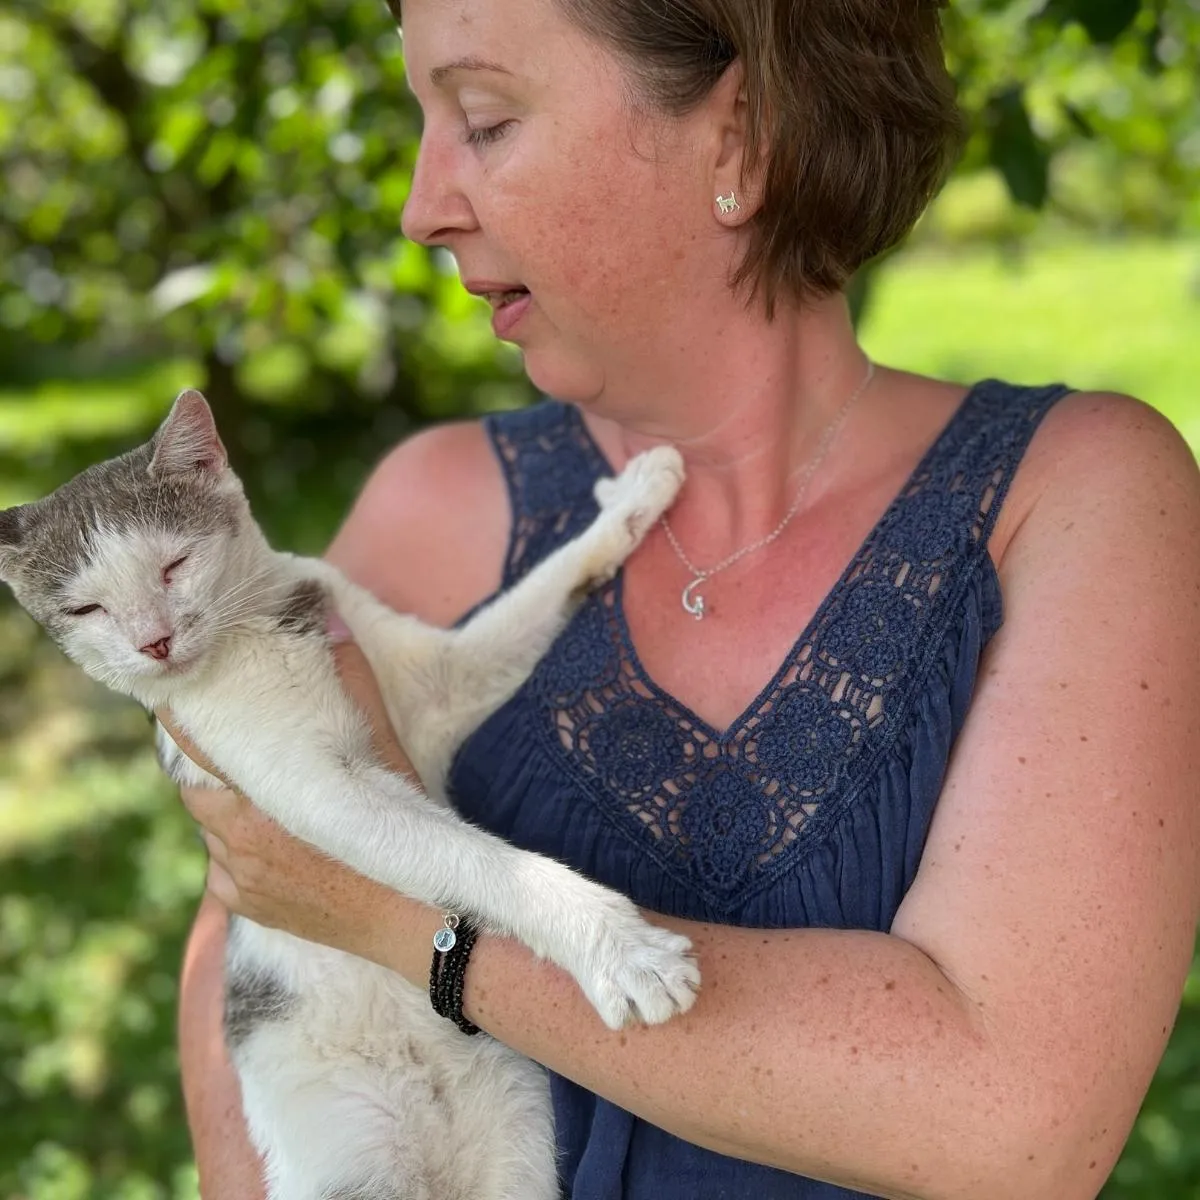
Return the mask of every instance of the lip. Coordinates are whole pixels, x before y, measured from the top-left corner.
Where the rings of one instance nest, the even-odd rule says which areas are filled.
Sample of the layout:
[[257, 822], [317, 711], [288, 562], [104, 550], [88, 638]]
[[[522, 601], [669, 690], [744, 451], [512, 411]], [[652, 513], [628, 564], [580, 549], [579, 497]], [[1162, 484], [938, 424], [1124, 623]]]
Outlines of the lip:
[[496, 338], [507, 339], [529, 310], [531, 297], [524, 285], [516, 282], [482, 278], [462, 278], [462, 284], [469, 293], [492, 301], [492, 297], [508, 292], [525, 291], [525, 295], [513, 302], [493, 309], [492, 327]]
[[484, 296], [489, 294], [500, 293], [519, 289], [524, 286], [514, 281], [503, 281], [487, 279], [463, 279], [463, 287], [473, 295]]
[[509, 337], [528, 311], [532, 302], [532, 296], [526, 292], [520, 299], [505, 305], [494, 311], [492, 319], [492, 328], [497, 338], [505, 339]]

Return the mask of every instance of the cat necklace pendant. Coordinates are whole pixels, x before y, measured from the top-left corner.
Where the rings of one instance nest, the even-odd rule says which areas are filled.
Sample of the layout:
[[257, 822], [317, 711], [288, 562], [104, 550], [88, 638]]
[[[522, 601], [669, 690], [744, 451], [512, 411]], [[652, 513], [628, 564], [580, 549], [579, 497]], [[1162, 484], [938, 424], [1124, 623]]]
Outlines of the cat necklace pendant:
[[705, 582], [708, 577], [706, 573], [700, 573], [685, 586], [681, 594], [681, 600], [684, 610], [695, 617], [697, 621], [702, 620], [705, 615], [706, 608], [704, 596], [697, 594], [693, 594], [695, 589]]

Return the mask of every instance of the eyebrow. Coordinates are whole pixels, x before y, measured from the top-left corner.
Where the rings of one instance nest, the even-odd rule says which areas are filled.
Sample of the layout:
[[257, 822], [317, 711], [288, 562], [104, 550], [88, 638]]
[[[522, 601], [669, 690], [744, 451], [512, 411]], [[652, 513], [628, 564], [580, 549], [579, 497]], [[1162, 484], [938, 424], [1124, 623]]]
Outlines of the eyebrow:
[[458, 72], [471, 71], [486, 71], [509, 75], [513, 73], [500, 64], [474, 56], [467, 56], [434, 68], [430, 72], [430, 79], [435, 87], [440, 87], [448, 77]]

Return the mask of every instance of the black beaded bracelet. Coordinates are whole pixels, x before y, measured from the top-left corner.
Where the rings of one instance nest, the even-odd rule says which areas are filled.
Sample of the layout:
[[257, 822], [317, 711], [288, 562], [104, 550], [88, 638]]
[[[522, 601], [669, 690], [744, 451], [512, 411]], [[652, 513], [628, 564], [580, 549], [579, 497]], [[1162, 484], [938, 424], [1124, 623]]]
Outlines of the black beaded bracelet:
[[437, 1014], [453, 1022], [463, 1033], [473, 1036], [481, 1030], [463, 1015], [462, 1004], [466, 970], [470, 954], [478, 935], [478, 930], [469, 922], [452, 913], [446, 913], [443, 918], [444, 926], [434, 936], [434, 952], [431, 966], [429, 987], [431, 1004]]

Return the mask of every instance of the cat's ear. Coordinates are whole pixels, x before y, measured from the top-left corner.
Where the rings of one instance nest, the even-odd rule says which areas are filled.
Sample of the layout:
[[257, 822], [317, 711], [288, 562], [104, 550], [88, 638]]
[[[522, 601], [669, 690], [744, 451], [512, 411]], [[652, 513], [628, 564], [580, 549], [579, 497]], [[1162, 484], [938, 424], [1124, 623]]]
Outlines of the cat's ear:
[[23, 505], [0, 511], [0, 580], [8, 580], [11, 569], [15, 565], [24, 536], [24, 523], [25, 509]]
[[177, 474], [203, 470], [218, 474], [228, 467], [228, 456], [219, 436], [210, 407], [201, 392], [189, 389], [179, 395], [166, 419], [153, 438], [153, 456], [150, 468], [150, 474]]

